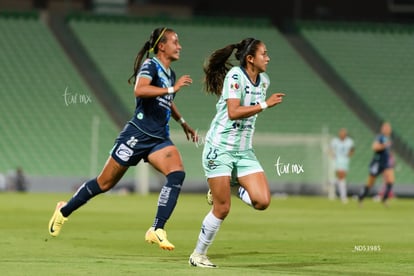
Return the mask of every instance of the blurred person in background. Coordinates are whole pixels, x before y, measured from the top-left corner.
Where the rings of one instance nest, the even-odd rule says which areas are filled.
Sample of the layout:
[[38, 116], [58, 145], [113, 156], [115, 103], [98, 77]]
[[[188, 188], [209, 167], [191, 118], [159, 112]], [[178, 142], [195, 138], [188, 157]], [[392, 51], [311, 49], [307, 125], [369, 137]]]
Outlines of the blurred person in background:
[[28, 183], [26, 177], [22, 168], [21, 167], [17, 167], [14, 178], [14, 187], [16, 191], [21, 192], [26, 192], [28, 188]]
[[7, 186], [6, 177], [3, 173], [0, 172], [0, 191], [5, 191], [7, 190]]
[[370, 190], [375, 183], [376, 180], [379, 175], [383, 174], [385, 182], [385, 189], [383, 193], [381, 201], [386, 205], [387, 201], [392, 190], [393, 185], [395, 180], [394, 167], [395, 164], [392, 152], [391, 153], [392, 139], [391, 141], [392, 127], [389, 122], [383, 122], [380, 129], [380, 133], [376, 136], [374, 141], [372, 145], [372, 149], [374, 153], [369, 166], [369, 175], [366, 184], [361, 192], [358, 197], [358, 200], [361, 206], [364, 199], [369, 193]]
[[26, 192], [28, 189], [28, 182], [22, 167], [18, 167], [14, 170], [10, 170], [7, 176], [3, 175], [4, 179], [2, 181], [0, 178], [0, 182], [4, 181], [4, 189], [7, 190], [21, 192]]
[[332, 187], [335, 192], [335, 187], [338, 190], [340, 199], [344, 203], [348, 203], [347, 192], [347, 183], [346, 178], [349, 170], [349, 166], [350, 160], [355, 150], [354, 143], [353, 139], [348, 136], [347, 128], [342, 128], [338, 131], [338, 135], [331, 140], [330, 148], [331, 156], [334, 161], [335, 179], [332, 184]]

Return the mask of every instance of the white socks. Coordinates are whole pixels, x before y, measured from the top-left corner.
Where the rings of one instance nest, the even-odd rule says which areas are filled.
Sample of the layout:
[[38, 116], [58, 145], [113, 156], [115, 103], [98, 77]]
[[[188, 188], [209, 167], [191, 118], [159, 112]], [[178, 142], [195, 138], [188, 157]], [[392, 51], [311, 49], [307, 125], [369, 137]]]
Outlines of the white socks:
[[346, 203], [348, 201], [347, 197], [346, 180], [344, 179], [340, 180], [338, 180], [338, 184], [339, 194], [342, 201], [342, 202]]
[[238, 191], [237, 196], [244, 202], [248, 205], [252, 207], [253, 207], [252, 204], [250, 197], [247, 191], [241, 186], [238, 189]]
[[223, 220], [216, 218], [213, 214], [211, 210], [205, 217], [203, 221], [201, 230], [199, 234], [198, 240], [196, 246], [195, 251], [200, 254], [206, 255], [208, 248], [212, 243], [216, 235], [219, 230], [221, 224], [222, 224]]
[[[205, 217], [202, 223], [201, 231], [200, 231], [198, 239], [196, 246], [195, 251], [200, 254], [206, 255], [208, 248], [212, 243], [223, 221], [223, 220], [216, 218], [213, 214], [211, 210]], [[252, 206], [252, 203], [248, 193], [242, 186], [239, 186], [237, 190], [237, 197], [238, 197], [249, 206]]]

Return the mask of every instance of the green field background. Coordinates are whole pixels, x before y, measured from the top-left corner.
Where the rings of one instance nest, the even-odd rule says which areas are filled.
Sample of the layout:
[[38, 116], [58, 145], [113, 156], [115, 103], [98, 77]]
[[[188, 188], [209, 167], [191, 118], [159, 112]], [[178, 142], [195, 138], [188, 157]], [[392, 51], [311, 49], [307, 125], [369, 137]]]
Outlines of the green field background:
[[206, 269], [190, 267], [186, 261], [194, 248], [202, 220], [210, 208], [205, 201], [205, 196], [201, 194], [181, 194], [175, 212], [166, 226], [169, 240], [177, 246], [173, 252], [163, 251], [156, 246], [145, 243], [144, 238], [145, 231], [151, 226], [155, 213], [158, 194], [142, 195], [122, 195], [109, 193], [98, 196], [72, 215], [57, 238], [50, 238], [46, 227], [57, 201], [69, 199], [70, 194], [32, 194], [0, 193], [0, 275], [7, 275], [300, 275], [411, 275], [414, 268], [414, 242], [413, 201], [409, 199], [392, 199], [388, 208], [368, 198], [360, 208], [355, 201], [344, 204], [321, 197], [274, 197], [271, 205], [266, 211], [255, 211], [234, 197], [231, 212], [223, 224], [208, 254], [212, 262], [218, 265], [219, 269]]

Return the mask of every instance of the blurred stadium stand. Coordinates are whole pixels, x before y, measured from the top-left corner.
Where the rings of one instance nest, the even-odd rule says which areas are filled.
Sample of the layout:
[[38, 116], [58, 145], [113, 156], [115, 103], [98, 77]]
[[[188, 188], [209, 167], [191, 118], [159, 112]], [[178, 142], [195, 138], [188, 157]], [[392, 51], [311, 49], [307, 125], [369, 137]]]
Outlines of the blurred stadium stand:
[[[411, 14], [391, 11], [388, 1], [376, 1], [376, 12], [360, 3], [360, 13], [354, 13], [355, 21], [352, 25], [311, 20], [305, 23], [296, 19], [327, 19], [348, 17], [347, 10], [322, 1], [284, 1], [276, 2], [280, 9], [262, 14], [257, 10], [250, 10], [251, 17], [228, 17], [225, 5], [212, 17], [209, 9], [218, 5], [217, 1], [173, 1], [131, 1], [114, 1], [115, 5], [107, 5], [108, 1], [6, 1], [1, 3], [0, 30], [3, 38], [0, 42], [0, 60], [7, 65], [0, 76], [1, 109], [5, 115], [0, 118], [0, 127], [3, 138], [0, 143], [0, 171], [6, 171], [21, 165], [36, 183], [47, 183], [36, 190], [68, 190], [82, 179], [87, 178], [102, 166], [115, 137], [134, 107], [132, 87], [127, 83], [136, 53], [147, 39], [152, 29], [165, 25], [177, 29], [183, 49], [181, 59], [172, 66], [178, 75], [190, 73], [195, 83], [176, 97], [177, 105], [188, 122], [202, 134], [206, 131], [215, 111], [215, 98], [204, 94], [202, 87], [202, 63], [212, 50], [237, 41], [246, 36], [253, 36], [265, 41], [272, 59], [268, 72], [271, 77], [271, 91], [286, 91], [286, 101], [278, 109], [260, 114], [256, 131], [260, 139], [268, 134], [305, 135], [320, 135], [325, 131], [334, 136], [339, 128], [345, 126], [356, 141], [357, 151], [352, 161], [349, 179], [351, 192], [359, 189], [365, 180], [371, 153], [370, 146], [376, 132], [376, 120], [387, 119], [391, 121], [408, 152], [412, 151], [410, 120], [409, 107], [412, 100], [408, 95], [413, 79], [408, 75], [412, 70], [412, 25], [406, 23], [396, 26], [387, 22], [366, 24], [358, 21], [362, 19], [380, 21], [407, 19]], [[256, 152], [266, 171], [273, 190], [296, 193], [321, 193], [320, 171], [312, 171], [313, 164], [321, 161], [303, 157], [303, 149], [290, 152], [270, 150], [267, 144], [257, 143]], [[343, 82], [347, 83], [366, 105], [376, 113], [374, 120], [365, 119], [340, 96], [337, 91], [312, 64], [307, 63], [305, 50], [292, 44], [292, 22], [300, 26], [299, 38], [318, 51], [320, 61], [332, 67]], [[183, 140], [179, 125], [171, 121], [173, 136], [182, 153], [187, 172], [187, 190], [206, 190], [200, 159], [202, 148]], [[414, 174], [412, 160], [397, 156], [397, 194], [399, 186], [403, 194], [414, 193]], [[278, 156], [304, 165], [307, 170], [305, 174], [277, 176], [274, 165]], [[65, 105], [63, 94], [68, 90], [72, 94], [87, 95], [93, 103]], [[94, 158], [91, 125], [97, 115], [99, 119], [98, 154]], [[391, 87], [395, 97], [387, 100], [385, 106], [377, 95], [389, 93]], [[134, 176], [131, 170], [123, 182], [129, 185]], [[238, 15], [249, 16], [240, 7], [232, 10]], [[345, 5], [344, 1], [338, 1], [338, 6]], [[379, 42], [384, 47], [375, 47]], [[402, 66], [400, 59], [406, 60]]]
[[[100, 122], [99, 142], [109, 150], [119, 129], [104, 110], [89, 88], [82, 79], [46, 25], [41, 22], [36, 14], [25, 14], [16, 16], [0, 16], [0, 31], [2, 39], [0, 41], [0, 58], [3, 68], [0, 77], [1, 108], [0, 125], [1, 138], [0, 149], [1, 154], [0, 167], [2, 172], [21, 166], [29, 175], [52, 176], [87, 176], [98, 171], [91, 172], [90, 166], [92, 142], [91, 137], [93, 119], [96, 115]], [[107, 153], [100, 150], [99, 157], [100, 163], [106, 159]]]
[[313, 47], [330, 66], [331, 70], [337, 72], [339, 77], [343, 79], [352, 87], [348, 94], [353, 95], [357, 93], [357, 100], [349, 98], [349, 105], [352, 109], [353, 102], [363, 102], [363, 106], [359, 106], [361, 112], [374, 111], [370, 115], [379, 119], [370, 124], [378, 129], [382, 119], [393, 122], [394, 147], [407, 162], [414, 164], [414, 156], [413, 151], [414, 143], [411, 139], [414, 135], [414, 129], [407, 127], [414, 118], [411, 111], [413, 102], [411, 89], [414, 85], [414, 79], [412, 75], [414, 68], [414, 51], [412, 46], [414, 42], [414, 25], [409, 26], [398, 24], [342, 23], [326, 23], [314, 21], [300, 24], [300, 32], [312, 45]]

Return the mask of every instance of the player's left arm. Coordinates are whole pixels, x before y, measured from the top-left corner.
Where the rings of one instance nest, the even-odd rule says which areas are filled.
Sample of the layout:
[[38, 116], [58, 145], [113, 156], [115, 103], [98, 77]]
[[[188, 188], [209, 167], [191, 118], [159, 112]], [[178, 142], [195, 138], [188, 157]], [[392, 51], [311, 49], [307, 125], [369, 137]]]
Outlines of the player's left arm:
[[168, 94], [168, 88], [161, 87], [155, 86], [151, 84], [151, 79], [147, 77], [139, 77], [135, 83], [134, 92], [135, 97], [146, 98], [152, 98], [165, 95]]
[[228, 115], [229, 119], [234, 120], [242, 119], [250, 117], [258, 113], [263, 111], [266, 107], [272, 107], [282, 102], [284, 93], [273, 93], [266, 101], [262, 102], [266, 104], [264, 108], [260, 103], [255, 105], [247, 106], [241, 106], [239, 98], [227, 98], [227, 105]]
[[186, 135], [188, 141], [189, 140], [191, 139], [191, 141], [196, 142], [198, 141], [198, 135], [196, 131], [189, 126], [189, 125], [183, 118], [179, 112], [174, 102], [172, 102], [171, 109], [171, 113], [173, 118], [179, 123], [180, 123]]

